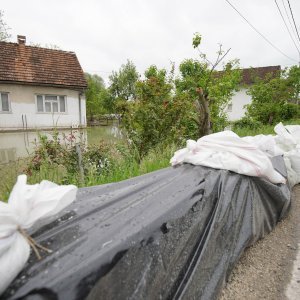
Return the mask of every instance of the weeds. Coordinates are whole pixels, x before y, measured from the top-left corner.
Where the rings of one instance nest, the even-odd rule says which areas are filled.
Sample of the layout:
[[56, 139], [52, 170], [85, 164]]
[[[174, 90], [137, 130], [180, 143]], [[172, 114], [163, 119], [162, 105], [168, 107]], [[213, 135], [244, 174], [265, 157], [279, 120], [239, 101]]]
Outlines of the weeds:
[[[164, 147], [161, 145], [150, 151], [148, 155], [141, 160], [134, 149], [122, 141], [115, 143], [102, 142], [97, 145], [89, 145], [82, 139], [76, 139], [74, 133], [60, 138], [56, 132], [50, 137], [41, 134], [36, 142], [34, 152], [26, 160], [18, 161], [6, 166], [6, 169], [0, 169], [6, 179], [0, 186], [0, 199], [6, 201], [18, 175], [22, 173], [27, 174], [29, 183], [34, 184], [44, 180], [48, 180], [60, 184], [74, 184], [80, 187], [85, 186], [90, 186], [119, 181], [160, 169], [169, 165], [169, 161], [177, 147], [175, 145]], [[83, 169], [83, 174], [79, 171]], [[10, 174], [8, 178], [7, 174]]]
[[[135, 149], [122, 140], [117, 143], [101, 142], [97, 145], [88, 146], [85, 140], [81, 137], [77, 139], [74, 133], [60, 137], [56, 131], [50, 138], [41, 134], [35, 145], [35, 150], [29, 158], [2, 166], [0, 170], [0, 176], [5, 179], [0, 182], [0, 200], [7, 201], [9, 195], [18, 175], [25, 172], [28, 176], [28, 182], [31, 184], [37, 183], [43, 180], [49, 180], [58, 184], [74, 184], [80, 187], [85, 186], [90, 186], [120, 181], [160, 169], [169, 166], [169, 162], [174, 153], [180, 146], [173, 144], [167, 146], [160, 144], [150, 151], [142, 160]], [[244, 136], [262, 134], [274, 134], [274, 125], [262, 125], [260, 126], [235, 126], [234, 131], [240, 136]], [[300, 119], [285, 122], [285, 125], [292, 124], [300, 124]], [[81, 178], [80, 169], [83, 173]]]

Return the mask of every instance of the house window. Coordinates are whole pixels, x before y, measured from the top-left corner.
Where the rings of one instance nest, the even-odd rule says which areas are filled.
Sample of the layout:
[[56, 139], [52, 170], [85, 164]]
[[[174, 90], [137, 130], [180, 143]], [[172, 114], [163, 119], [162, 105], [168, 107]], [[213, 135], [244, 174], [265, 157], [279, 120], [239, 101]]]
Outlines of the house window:
[[6, 93], [0, 92], [0, 112], [10, 112], [10, 105], [9, 100], [8, 93]]
[[227, 112], [232, 112], [232, 107], [233, 105], [232, 104], [228, 104], [227, 108]]
[[36, 102], [37, 112], [46, 113], [56, 113], [60, 112], [61, 113], [65, 113], [66, 111], [66, 96], [50, 95], [37, 95], [36, 98]]

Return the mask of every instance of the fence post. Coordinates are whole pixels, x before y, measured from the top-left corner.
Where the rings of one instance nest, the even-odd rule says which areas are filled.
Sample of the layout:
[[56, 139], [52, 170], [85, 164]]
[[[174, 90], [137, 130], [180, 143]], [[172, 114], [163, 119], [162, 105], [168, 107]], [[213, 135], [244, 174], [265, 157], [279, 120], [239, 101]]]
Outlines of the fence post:
[[80, 185], [83, 186], [84, 182], [84, 170], [82, 164], [82, 156], [81, 149], [78, 143], [76, 143], [75, 148], [76, 146], [76, 151], [78, 158], [79, 175]]

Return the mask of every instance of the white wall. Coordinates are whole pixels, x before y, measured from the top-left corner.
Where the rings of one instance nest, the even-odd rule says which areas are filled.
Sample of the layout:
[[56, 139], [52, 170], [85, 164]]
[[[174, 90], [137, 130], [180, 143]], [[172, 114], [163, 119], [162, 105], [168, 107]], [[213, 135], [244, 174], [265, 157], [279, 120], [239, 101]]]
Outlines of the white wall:
[[[0, 112], [0, 130], [19, 129], [23, 129], [22, 114], [23, 116], [23, 120], [27, 119], [27, 127], [31, 129], [38, 129], [54, 127], [71, 127], [75, 125], [79, 125], [80, 118], [79, 117], [79, 106], [78, 91], [70, 90], [62, 88], [44, 87], [10, 84], [0, 84], [0, 92], [9, 92], [9, 99], [11, 107], [11, 112], [8, 113]], [[62, 95], [66, 96], [66, 113], [38, 113], [36, 106], [36, 95], [39, 94]], [[81, 117], [82, 125], [86, 126], [86, 109], [84, 96], [81, 96]]]
[[251, 103], [251, 96], [247, 95], [246, 93], [247, 89], [243, 88], [242, 88], [237, 92], [236, 92], [231, 101], [230, 104], [232, 104], [232, 111], [228, 111], [227, 109], [227, 113], [229, 121], [233, 121], [238, 120], [244, 116], [246, 111], [247, 110], [243, 107], [247, 104]]

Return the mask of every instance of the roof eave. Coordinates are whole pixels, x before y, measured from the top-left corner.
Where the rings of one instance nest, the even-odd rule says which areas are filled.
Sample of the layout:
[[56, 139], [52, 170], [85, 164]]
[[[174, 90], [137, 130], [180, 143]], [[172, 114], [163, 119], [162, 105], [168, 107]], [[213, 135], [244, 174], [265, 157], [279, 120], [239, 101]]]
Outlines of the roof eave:
[[52, 87], [69, 89], [78, 91], [82, 92], [83, 91], [87, 88], [87, 85], [73, 85], [57, 84], [47, 83], [29, 82], [20, 81], [4, 80], [0, 80], [0, 84], [13, 84], [24, 85], [35, 86]]

